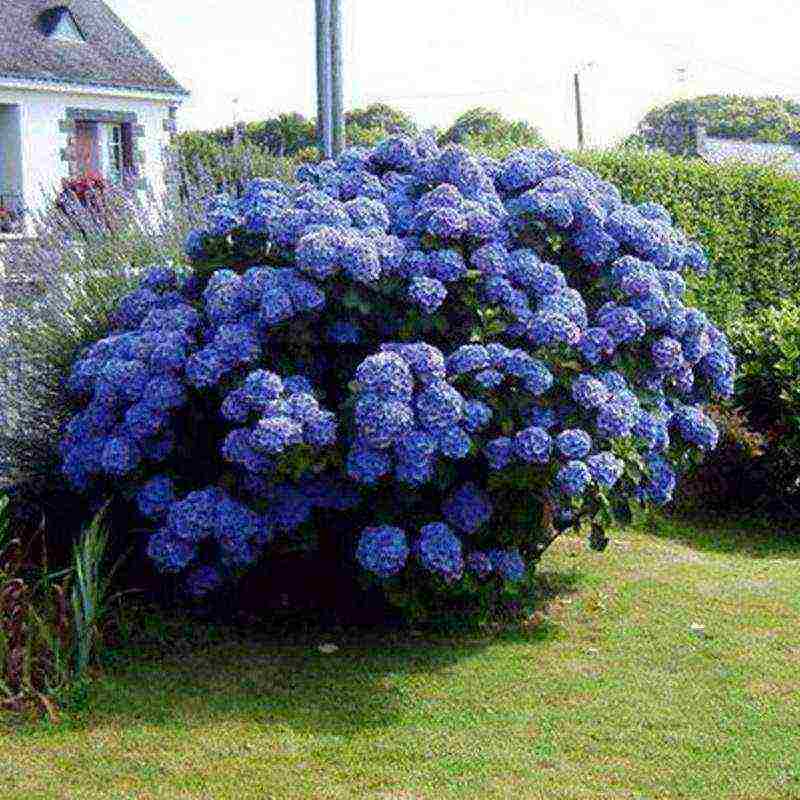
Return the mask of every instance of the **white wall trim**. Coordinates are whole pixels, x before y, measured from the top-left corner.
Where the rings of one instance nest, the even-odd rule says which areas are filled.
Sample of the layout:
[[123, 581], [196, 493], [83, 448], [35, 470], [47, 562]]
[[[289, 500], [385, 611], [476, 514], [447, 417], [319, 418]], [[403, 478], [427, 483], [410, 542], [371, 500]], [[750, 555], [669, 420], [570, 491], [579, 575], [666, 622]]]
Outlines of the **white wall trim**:
[[116, 87], [93, 85], [72, 84], [53, 81], [13, 78], [0, 75], [0, 92], [4, 89], [13, 89], [27, 91], [70, 94], [76, 95], [102, 97], [116, 97], [168, 102], [174, 104], [179, 104], [189, 98], [187, 94], [176, 92], [169, 92], [149, 91]]

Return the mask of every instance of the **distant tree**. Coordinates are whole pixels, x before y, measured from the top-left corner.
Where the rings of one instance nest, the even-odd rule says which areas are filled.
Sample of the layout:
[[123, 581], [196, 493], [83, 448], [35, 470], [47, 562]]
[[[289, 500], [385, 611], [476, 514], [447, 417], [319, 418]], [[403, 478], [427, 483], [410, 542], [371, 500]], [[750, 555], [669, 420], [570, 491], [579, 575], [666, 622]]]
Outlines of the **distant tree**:
[[312, 119], [307, 119], [300, 113], [283, 113], [263, 121], [250, 123], [244, 127], [244, 140], [261, 147], [271, 154], [277, 156], [291, 156], [303, 149], [315, 146], [317, 136], [316, 121]]
[[660, 148], [675, 155], [685, 155], [694, 152], [694, 132], [697, 121], [704, 124], [709, 135], [722, 138], [733, 138], [774, 143], [787, 142], [800, 135], [800, 103], [776, 96], [768, 97], [757, 97], [734, 95], [707, 95], [689, 99], [675, 101], [651, 110], [638, 125], [637, 134], [650, 147]]
[[497, 145], [520, 147], [543, 147], [546, 143], [539, 130], [529, 122], [523, 120], [511, 121], [496, 111], [481, 107], [477, 107], [468, 110], [460, 115], [455, 121], [440, 137], [440, 143], [460, 143], [478, 147], [493, 147]]
[[405, 113], [386, 104], [380, 103], [373, 103], [362, 109], [355, 109], [348, 111], [345, 115], [345, 121], [348, 128], [359, 128], [363, 130], [379, 130], [389, 134], [404, 134], [415, 135], [418, 131], [416, 123]]

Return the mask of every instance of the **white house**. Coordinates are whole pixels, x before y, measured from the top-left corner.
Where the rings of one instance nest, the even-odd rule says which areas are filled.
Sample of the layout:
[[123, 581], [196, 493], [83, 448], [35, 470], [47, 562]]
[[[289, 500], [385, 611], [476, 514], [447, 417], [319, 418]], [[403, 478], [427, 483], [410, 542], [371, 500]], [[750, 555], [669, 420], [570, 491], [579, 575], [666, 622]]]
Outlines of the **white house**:
[[188, 94], [102, 0], [72, 0], [55, 3], [50, 0], [0, 0], [0, 208], [39, 208], [45, 194], [58, 192], [64, 179], [95, 171], [110, 181], [130, 180], [141, 188], [146, 181], [156, 192], [164, 183], [162, 151], [176, 131], [176, 110]]

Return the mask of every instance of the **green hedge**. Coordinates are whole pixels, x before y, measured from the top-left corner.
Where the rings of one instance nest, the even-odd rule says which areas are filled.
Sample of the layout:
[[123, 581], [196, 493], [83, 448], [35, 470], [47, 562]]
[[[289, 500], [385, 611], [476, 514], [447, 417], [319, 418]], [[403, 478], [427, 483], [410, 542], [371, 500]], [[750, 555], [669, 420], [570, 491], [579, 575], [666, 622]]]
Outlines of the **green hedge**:
[[800, 180], [765, 168], [741, 165], [716, 166], [700, 161], [627, 149], [615, 151], [593, 151], [572, 155], [582, 164], [618, 186], [627, 202], [653, 201], [661, 203], [672, 213], [677, 224], [702, 244], [712, 263], [711, 275], [692, 286], [698, 302], [725, 328], [742, 314], [773, 304], [786, 297], [800, 299]]

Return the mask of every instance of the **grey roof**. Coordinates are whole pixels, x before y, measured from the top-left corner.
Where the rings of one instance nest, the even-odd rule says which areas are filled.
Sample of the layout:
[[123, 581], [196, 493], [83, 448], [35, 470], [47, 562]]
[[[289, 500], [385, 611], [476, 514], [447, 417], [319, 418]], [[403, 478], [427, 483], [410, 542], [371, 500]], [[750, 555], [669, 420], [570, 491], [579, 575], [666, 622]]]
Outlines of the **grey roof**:
[[791, 144], [775, 144], [736, 139], [718, 138], [705, 136], [698, 150], [698, 154], [706, 161], [719, 164], [732, 161], [737, 161], [756, 165], [769, 166], [795, 174], [800, 175], [800, 150]]
[[[0, 0], [0, 86], [4, 78], [25, 79], [49, 82], [132, 89], [183, 94], [187, 93], [113, 11], [101, 0]], [[47, 36], [62, 13], [61, 9], [68, 9], [86, 42], [58, 41]]]

